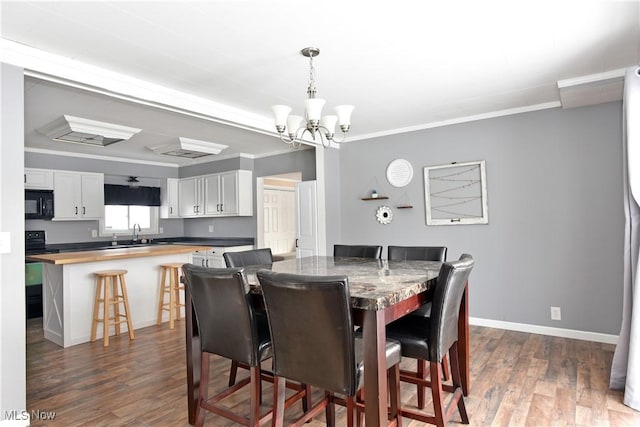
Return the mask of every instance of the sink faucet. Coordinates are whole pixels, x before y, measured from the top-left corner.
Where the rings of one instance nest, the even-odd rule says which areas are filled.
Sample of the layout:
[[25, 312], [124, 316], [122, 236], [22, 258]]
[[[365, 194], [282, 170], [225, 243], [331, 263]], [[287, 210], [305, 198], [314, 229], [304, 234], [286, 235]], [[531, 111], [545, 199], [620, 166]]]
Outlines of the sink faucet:
[[[138, 239], [138, 233], [140, 233], [141, 232], [141, 228], [139, 224], [137, 223], [136, 222], [133, 226], [133, 234], [132, 239], [133, 243], [137, 243]], [[137, 234], [136, 231], [136, 226], [138, 230], [138, 232]]]

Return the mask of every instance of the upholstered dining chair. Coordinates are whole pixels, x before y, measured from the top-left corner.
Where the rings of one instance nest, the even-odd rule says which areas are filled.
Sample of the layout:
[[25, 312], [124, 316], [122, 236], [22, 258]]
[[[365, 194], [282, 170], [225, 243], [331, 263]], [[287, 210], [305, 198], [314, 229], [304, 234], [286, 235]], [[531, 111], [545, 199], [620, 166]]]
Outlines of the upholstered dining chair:
[[382, 254], [382, 246], [370, 245], [350, 245], [334, 244], [334, 257], [356, 257], [363, 258], [380, 259]]
[[[433, 416], [404, 409], [401, 415], [424, 422], [444, 426], [453, 415], [453, 411], [445, 411], [443, 390], [453, 394], [447, 408], [457, 405], [463, 423], [469, 423], [464, 402], [459, 365], [458, 349], [457, 349], [459, 309], [468, 279], [474, 264], [473, 257], [464, 253], [458, 261], [443, 263], [435, 286], [430, 317], [405, 316], [389, 324], [386, 329], [388, 338], [401, 342], [403, 357], [429, 361], [430, 381], [414, 376], [400, 375], [401, 381], [411, 382], [421, 387], [431, 387], [434, 410]], [[444, 356], [448, 353], [450, 357], [452, 384], [443, 384], [442, 379]]]
[[[433, 261], [446, 262], [447, 247], [443, 246], [396, 246], [388, 245], [387, 259], [390, 261], [415, 260]], [[429, 317], [431, 310], [431, 302], [428, 302], [408, 315], [412, 316]], [[417, 360], [416, 375], [423, 379], [427, 378], [427, 366], [425, 360]], [[423, 409], [425, 405], [425, 388], [417, 385], [417, 392], [418, 408]], [[445, 359], [443, 365], [443, 377], [445, 381], [449, 380], [448, 358], [445, 354]], [[408, 371], [403, 374], [414, 374]]]
[[[346, 399], [348, 425], [353, 426], [354, 409], [359, 405], [354, 397], [363, 384], [363, 352], [362, 339], [355, 336], [351, 314], [348, 277], [344, 276], [308, 276], [273, 272], [268, 270], [259, 270], [257, 274], [262, 290], [272, 335], [274, 380], [274, 426], [282, 426], [285, 406], [285, 379], [291, 380], [325, 389], [325, 395], [305, 414], [291, 425], [301, 426], [325, 409], [327, 426], [335, 425], [334, 401], [340, 401], [334, 394], [344, 395]], [[387, 341], [386, 346], [386, 357], [390, 386], [391, 405], [390, 416], [397, 426], [401, 424], [399, 390], [400, 345], [396, 342]]]
[[[260, 416], [261, 372], [261, 362], [271, 357], [272, 353], [271, 341], [267, 322], [257, 317], [250, 298], [250, 289], [243, 272], [243, 268], [219, 269], [199, 267], [192, 264], [184, 264], [183, 269], [186, 287], [190, 293], [200, 335], [201, 364], [200, 371], [200, 390], [196, 410], [196, 426], [203, 426], [206, 410], [247, 426], [255, 426], [271, 417], [272, 412]], [[212, 397], [208, 396], [209, 370], [209, 359], [210, 353], [244, 363], [250, 368], [250, 376]], [[245, 418], [217, 403], [247, 385], [250, 384], [250, 414]]]
[[237, 252], [228, 252], [222, 253], [227, 267], [242, 267], [252, 265], [271, 265], [273, 262], [273, 256], [270, 248], [264, 248], [258, 249]]
[[[270, 248], [259, 249], [236, 252], [227, 252], [223, 253], [223, 257], [228, 268], [237, 267], [243, 267], [253, 265], [271, 265], [273, 262], [272, 252]], [[234, 385], [236, 380], [237, 372], [238, 367], [247, 368], [247, 365], [238, 364], [238, 361], [233, 360], [231, 363], [228, 386], [230, 387]], [[263, 309], [254, 306], [258, 315], [264, 317], [266, 323], [266, 315]]]

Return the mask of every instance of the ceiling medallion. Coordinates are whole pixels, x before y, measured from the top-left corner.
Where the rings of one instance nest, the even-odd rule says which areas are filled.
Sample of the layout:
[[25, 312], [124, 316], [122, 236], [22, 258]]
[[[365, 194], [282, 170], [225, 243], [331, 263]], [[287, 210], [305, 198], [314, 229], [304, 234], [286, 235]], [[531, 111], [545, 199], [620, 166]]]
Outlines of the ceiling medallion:
[[381, 206], [377, 209], [376, 214], [376, 218], [378, 222], [384, 225], [388, 224], [392, 221], [393, 215], [391, 208], [387, 206]]

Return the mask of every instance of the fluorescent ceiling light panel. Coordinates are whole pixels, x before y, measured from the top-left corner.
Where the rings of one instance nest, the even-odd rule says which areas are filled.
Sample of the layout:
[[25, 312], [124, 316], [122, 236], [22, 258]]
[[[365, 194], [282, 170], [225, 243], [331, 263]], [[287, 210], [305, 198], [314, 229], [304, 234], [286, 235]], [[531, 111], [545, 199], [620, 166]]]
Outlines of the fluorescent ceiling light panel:
[[39, 132], [56, 141], [62, 142], [79, 143], [87, 144], [97, 146], [105, 146], [126, 140], [130, 138], [141, 131], [141, 129], [76, 117], [68, 115], [63, 115], [62, 117], [38, 129]]
[[179, 141], [177, 142], [161, 146], [147, 148], [157, 153], [171, 156], [189, 158], [197, 158], [212, 155], [216, 155], [228, 147], [227, 145], [181, 137], [179, 137]]

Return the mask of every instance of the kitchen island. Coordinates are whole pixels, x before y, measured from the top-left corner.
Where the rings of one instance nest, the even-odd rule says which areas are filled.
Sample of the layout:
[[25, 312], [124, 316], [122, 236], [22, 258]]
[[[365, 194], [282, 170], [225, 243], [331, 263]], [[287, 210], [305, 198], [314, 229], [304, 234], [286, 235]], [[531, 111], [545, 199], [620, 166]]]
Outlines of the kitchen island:
[[[160, 263], [191, 263], [193, 252], [209, 250], [209, 246], [168, 244], [147, 246], [60, 253], [52, 253], [28, 256], [26, 260], [43, 262], [43, 329], [45, 338], [61, 346], [66, 347], [90, 341], [93, 307], [95, 296], [95, 278], [93, 273], [100, 270], [119, 269], [129, 270], [126, 275], [127, 291], [134, 330], [156, 324], [160, 290]], [[126, 324], [122, 324], [123, 332], [126, 332]], [[97, 338], [102, 337], [100, 330]]]

